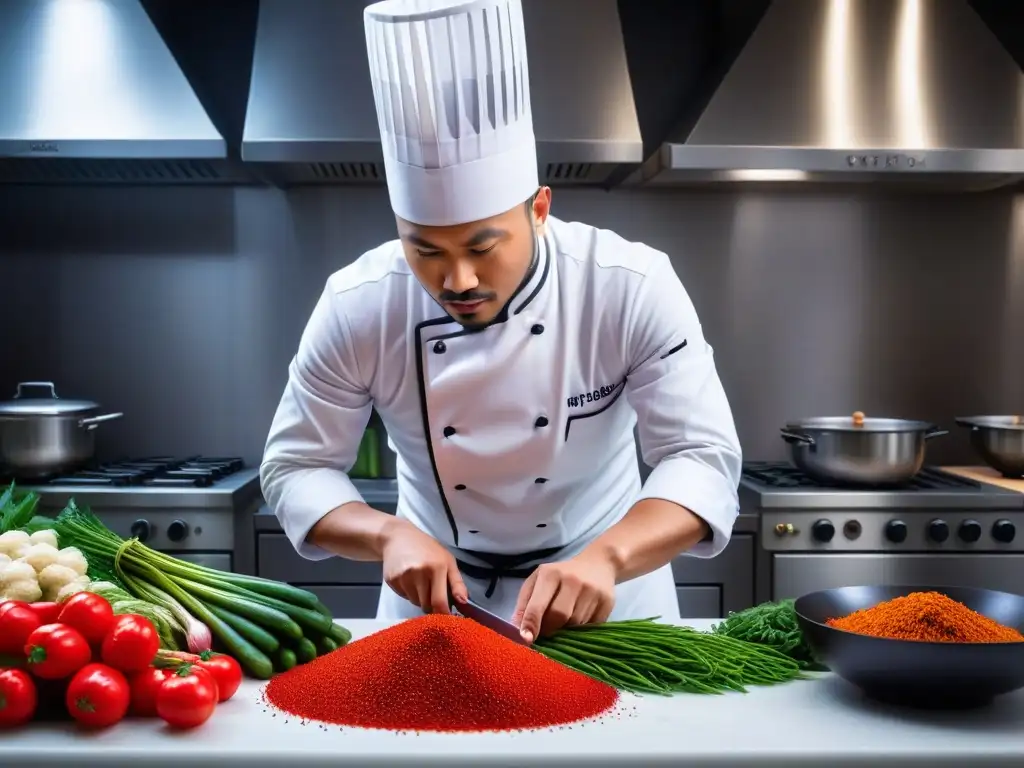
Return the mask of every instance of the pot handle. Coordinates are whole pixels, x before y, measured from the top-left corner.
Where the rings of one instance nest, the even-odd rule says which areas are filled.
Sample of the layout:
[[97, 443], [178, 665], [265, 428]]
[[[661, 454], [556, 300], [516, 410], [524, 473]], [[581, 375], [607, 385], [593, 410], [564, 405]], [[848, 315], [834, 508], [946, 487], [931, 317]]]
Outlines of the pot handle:
[[780, 435], [786, 442], [790, 443], [799, 442], [811, 446], [815, 446], [815, 439], [803, 434], [792, 432], [782, 428]]
[[932, 427], [925, 434], [924, 436], [925, 440], [949, 434], [949, 431], [938, 427]]
[[92, 417], [80, 419], [77, 426], [92, 431], [100, 424], [109, 421], [118, 419], [122, 417], [124, 413], [110, 413]]
[[40, 388], [49, 390], [49, 396], [53, 399], [58, 399], [55, 389], [55, 384], [52, 382], [32, 381], [34, 382], [22, 382], [18, 384], [14, 398], [15, 399], [21, 398], [23, 394], [23, 389], [32, 388]]

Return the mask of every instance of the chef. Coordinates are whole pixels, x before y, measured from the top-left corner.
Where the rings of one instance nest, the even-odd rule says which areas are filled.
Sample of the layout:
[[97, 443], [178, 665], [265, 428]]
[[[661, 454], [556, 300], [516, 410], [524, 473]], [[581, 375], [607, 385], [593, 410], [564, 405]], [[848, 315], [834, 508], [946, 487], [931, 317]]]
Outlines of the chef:
[[[470, 599], [519, 626], [527, 643], [562, 626], [650, 616], [680, 617], [670, 561], [680, 554], [712, 558], [728, 545], [736, 516], [741, 453], [731, 411], [693, 305], [665, 253], [586, 224], [562, 222], [551, 215], [552, 191], [539, 185], [521, 0], [386, 0], [365, 8], [365, 31], [389, 194], [399, 234], [330, 276], [302, 336], [268, 438], [260, 475], [265, 497], [300, 556], [314, 561], [336, 556], [384, 564], [377, 619], [396, 619], [449, 610], [449, 598]], [[348, 476], [373, 407], [379, 412], [397, 457], [398, 513], [390, 516], [368, 506]], [[633, 427], [651, 476], [641, 485]]]

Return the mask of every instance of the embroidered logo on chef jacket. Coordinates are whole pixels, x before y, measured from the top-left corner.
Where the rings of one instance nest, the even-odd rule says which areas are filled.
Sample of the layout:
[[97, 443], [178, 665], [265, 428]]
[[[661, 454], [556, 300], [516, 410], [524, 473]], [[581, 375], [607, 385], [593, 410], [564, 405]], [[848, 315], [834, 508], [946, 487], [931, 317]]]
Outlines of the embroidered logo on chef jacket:
[[604, 385], [592, 391], [582, 392], [578, 394], [572, 395], [567, 398], [567, 408], [581, 408], [613, 395], [622, 383], [610, 385]]

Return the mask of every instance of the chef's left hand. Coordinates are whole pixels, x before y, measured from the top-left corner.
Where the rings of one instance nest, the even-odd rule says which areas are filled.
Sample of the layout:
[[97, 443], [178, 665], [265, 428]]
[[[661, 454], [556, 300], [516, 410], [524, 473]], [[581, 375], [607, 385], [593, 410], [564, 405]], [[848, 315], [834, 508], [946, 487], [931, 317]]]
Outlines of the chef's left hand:
[[615, 569], [611, 561], [597, 553], [585, 551], [570, 560], [540, 565], [523, 585], [512, 620], [518, 626], [524, 639], [531, 644], [539, 635], [547, 635], [567, 625], [572, 626], [606, 621], [614, 606], [616, 577]]

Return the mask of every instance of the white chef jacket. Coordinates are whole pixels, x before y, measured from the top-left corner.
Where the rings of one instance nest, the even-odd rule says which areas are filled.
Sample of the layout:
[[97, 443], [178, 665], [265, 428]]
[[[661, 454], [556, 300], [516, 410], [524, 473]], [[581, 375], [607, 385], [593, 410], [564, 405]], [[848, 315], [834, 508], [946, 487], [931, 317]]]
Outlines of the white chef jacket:
[[[261, 473], [263, 494], [299, 555], [315, 561], [331, 555], [304, 540], [311, 527], [331, 509], [363, 498], [348, 477], [373, 406], [379, 412], [397, 456], [398, 514], [450, 549], [460, 563], [471, 596], [500, 615], [510, 617], [524, 576], [538, 561], [571, 558], [644, 498], [666, 499], [689, 509], [707, 522], [714, 536], [692, 548], [690, 556], [713, 558], [728, 544], [737, 514], [741, 451], [729, 405], [692, 302], [665, 254], [607, 231], [550, 217], [527, 277], [498, 319], [483, 330], [467, 330], [445, 313], [412, 275], [399, 240], [387, 242], [330, 276], [303, 334], [267, 442]], [[666, 567], [618, 586], [612, 618], [679, 617], [671, 567]], [[523, 573], [501, 578], [474, 572], [499, 557], [534, 552]], [[421, 612], [384, 585], [377, 618], [408, 618]], [[643, 458], [654, 469], [641, 488], [633, 429], [637, 423]]]

